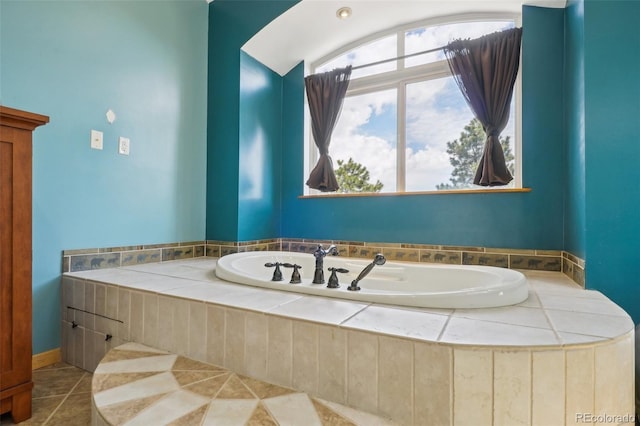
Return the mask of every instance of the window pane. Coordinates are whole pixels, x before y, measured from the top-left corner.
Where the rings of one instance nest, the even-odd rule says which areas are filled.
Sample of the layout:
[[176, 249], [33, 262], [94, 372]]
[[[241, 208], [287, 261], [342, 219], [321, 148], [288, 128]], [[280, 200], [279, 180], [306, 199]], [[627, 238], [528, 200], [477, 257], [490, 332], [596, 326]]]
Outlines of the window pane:
[[[397, 37], [394, 33], [394, 35], [383, 38], [358, 47], [342, 55], [337, 57], [317, 68], [315, 72], [317, 73], [329, 71], [337, 68], [344, 67], [350, 64], [356, 66], [370, 63], [381, 60], [397, 57]], [[358, 70], [352, 71], [351, 79], [377, 74], [384, 72], [396, 70], [397, 66], [397, 60], [382, 64], [368, 67]]]
[[[452, 77], [407, 84], [406, 149], [406, 191], [424, 191], [440, 189], [460, 189], [474, 187], [472, 181], [484, 147], [485, 135], [481, 125], [475, 118]], [[513, 155], [514, 134], [513, 117], [513, 101], [509, 124], [501, 136], [501, 141], [508, 140], [509, 149]], [[512, 158], [507, 150], [507, 160]]]
[[[487, 22], [470, 22], [449, 24], [416, 29], [405, 32], [405, 54], [410, 54], [445, 46], [454, 39], [467, 38], [477, 38], [490, 33], [514, 27], [514, 21], [489, 21]], [[405, 59], [405, 67], [409, 67], [439, 61], [445, 59], [442, 49], [438, 51]]]
[[383, 185], [381, 192], [396, 192], [397, 122], [397, 91], [394, 89], [345, 98], [341, 114], [333, 134], [330, 149], [330, 153], [335, 169], [339, 168], [338, 161], [346, 164], [350, 158], [365, 167], [369, 173], [369, 183], [374, 184], [379, 180]]

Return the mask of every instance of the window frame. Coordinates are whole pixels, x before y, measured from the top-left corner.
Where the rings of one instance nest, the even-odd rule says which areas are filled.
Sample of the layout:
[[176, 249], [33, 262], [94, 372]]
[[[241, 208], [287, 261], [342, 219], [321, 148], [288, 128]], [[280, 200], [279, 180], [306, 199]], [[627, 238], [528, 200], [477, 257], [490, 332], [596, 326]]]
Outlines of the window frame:
[[[395, 190], [382, 193], [387, 195], [400, 194], [463, 192], [475, 193], [479, 191], [506, 190], [510, 192], [523, 190], [522, 171], [522, 82], [520, 65], [514, 88], [515, 109], [514, 138], [513, 148], [515, 160], [514, 186], [506, 188], [475, 187], [450, 191], [427, 190], [421, 191], [406, 191], [406, 88], [409, 84], [452, 76], [449, 67], [445, 60], [406, 68], [404, 59], [398, 59], [398, 69], [351, 80], [345, 97], [367, 94], [389, 89], [396, 89], [397, 93], [396, 129], [397, 133], [396, 184]], [[388, 36], [396, 35], [397, 49], [397, 56], [403, 56], [405, 52], [405, 32], [431, 26], [487, 21], [499, 21], [512, 22], [518, 27], [522, 25], [522, 17], [521, 13], [503, 12], [489, 12], [487, 13], [468, 13], [442, 16], [413, 22], [377, 32], [347, 44], [313, 62], [307, 67], [305, 75], [311, 74], [324, 64], [354, 49]], [[304, 130], [305, 147], [304, 152], [304, 181], [317, 161], [319, 155], [311, 134], [308, 104], [305, 95], [304, 110], [305, 121]], [[305, 196], [322, 195], [326, 194], [303, 185]], [[340, 195], [345, 196], [357, 194], [346, 193]]]

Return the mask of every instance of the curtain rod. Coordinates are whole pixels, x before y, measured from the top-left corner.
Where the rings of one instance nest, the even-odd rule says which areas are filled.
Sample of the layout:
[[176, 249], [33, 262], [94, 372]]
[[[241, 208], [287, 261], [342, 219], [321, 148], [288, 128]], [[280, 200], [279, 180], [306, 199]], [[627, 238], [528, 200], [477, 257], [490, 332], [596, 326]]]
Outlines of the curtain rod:
[[430, 49], [423, 51], [396, 57], [373, 62], [365, 64], [352, 67], [352, 71], [359, 69], [377, 65], [389, 62], [412, 57], [424, 54], [435, 52], [444, 49], [446, 46]]

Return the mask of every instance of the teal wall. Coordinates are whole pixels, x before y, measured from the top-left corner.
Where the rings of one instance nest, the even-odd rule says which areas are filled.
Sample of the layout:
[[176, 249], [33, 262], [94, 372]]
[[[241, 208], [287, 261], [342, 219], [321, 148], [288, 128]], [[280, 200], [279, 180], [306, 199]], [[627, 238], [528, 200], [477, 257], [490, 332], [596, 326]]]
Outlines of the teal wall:
[[[60, 295], [61, 250], [67, 249], [202, 240], [205, 232], [205, 183], [207, 56], [207, 4], [202, 0], [149, 2], [141, 1], [2, 1], [0, 13], [1, 103], [5, 105], [50, 116], [50, 123], [34, 132], [33, 200], [33, 352], [40, 353], [60, 346]], [[104, 131], [104, 151], [90, 150], [90, 129]], [[131, 138], [131, 153], [128, 157], [116, 154], [119, 135]], [[110, 126], [104, 114], [110, 107], [117, 113], [117, 121]]]
[[582, 0], [571, 0], [565, 10], [565, 73], [564, 77], [565, 99], [565, 135], [566, 153], [564, 187], [565, 191], [565, 226], [564, 249], [583, 259], [586, 257], [585, 238], [586, 234], [585, 185], [585, 83], [584, 58], [585, 54], [584, 41], [584, 4]]
[[562, 84], [563, 68], [564, 10], [523, 7], [523, 48], [522, 70], [523, 82], [523, 171], [524, 185], [533, 189], [530, 193], [453, 194], [370, 197], [298, 199], [303, 191], [303, 134], [302, 119], [303, 101], [302, 68], [298, 67], [284, 77], [283, 116], [287, 124], [283, 134], [283, 144], [287, 159], [283, 172], [282, 237], [309, 238], [502, 247], [550, 249], [562, 249], [563, 240], [563, 107]]
[[588, 287], [600, 290], [630, 313], [636, 322], [640, 320], [640, 271], [638, 260], [640, 256], [640, 171], [640, 53], [640, 33], [637, 28], [640, 17], [640, 1], [596, 1], [586, 0], [584, 4], [585, 119], [586, 221], [586, 278]]
[[[250, 219], [253, 223], [262, 221], [264, 214], [270, 225], [255, 233], [239, 221], [249, 219], [251, 202], [240, 200], [240, 153], [247, 148], [247, 139], [240, 139], [242, 122], [242, 135], [253, 135], [257, 129], [249, 127], [260, 121], [260, 117], [240, 116], [240, 104], [241, 46], [263, 27], [297, 2], [293, 0], [263, 1], [259, 0], [216, 0], [209, 5], [209, 56], [208, 91], [207, 151], [206, 236], [208, 240], [236, 241], [244, 237], [259, 235], [263, 238], [279, 236], [275, 234], [269, 235], [280, 219], [272, 217], [277, 207], [272, 211], [262, 205], [259, 219]], [[267, 151], [277, 150], [280, 137], [276, 129], [265, 135], [265, 144]], [[281, 105], [274, 97], [272, 107], [280, 123]], [[279, 198], [279, 194], [264, 194], [265, 200], [271, 197]]]
[[[145, 244], [203, 239], [241, 240], [272, 237], [344, 239], [570, 250], [587, 259], [587, 286], [602, 291], [640, 320], [638, 252], [640, 189], [637, 167], [640, 159], [640, 67], [639, 2], [590, 0], [571, 0], [566, 10], [523, 7], [523, 83], [524, 185], [533, 188], [531, 193], [378, 197], [338, 199], [299, 199], [303, 189], [303, 67], [301, 63], [282, 79], [240, 51], [241, 44], [297, 1], [257, 1], [217, 0], [209, 5], [200, 0], [150, 2], [52, 1], [0, 1], [0, 101], [5, 105], [51, 116], [51, 122], [34, 133], [33, 264], [34, 321], [34, 354], [60, 346], [59, 313], [60, 254], [65, 249]], [[105, 150], [89, 150], [89, 130], [104, 130]], [[120, 135], [131, 138], [131, 156], [118, 156], [115, 143]], [[258, 162], [261, 189], [255, 192], [245, 169]], [[117, 113], [117, 121], [109, 126], [104, 115], [109, 107]], [[262, 90], [247, 90], [253, 77], [266, 83]], [[254, 143], [261, 133], [262, 145]]]
[[238, 164], [239, 176], [238, 199], [238, 241], [244, 241], [280, 237], [280, 205], [282, 121], [282, 78], [277, 74], [247, 54], [241, 51], [240, 66], [239, 159]]

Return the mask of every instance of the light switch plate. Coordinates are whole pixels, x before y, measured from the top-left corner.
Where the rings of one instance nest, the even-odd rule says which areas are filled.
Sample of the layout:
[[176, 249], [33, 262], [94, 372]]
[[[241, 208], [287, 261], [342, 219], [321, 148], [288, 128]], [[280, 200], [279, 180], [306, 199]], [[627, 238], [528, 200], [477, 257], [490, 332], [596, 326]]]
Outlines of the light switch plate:
[[118, 150], [119, 154], [125, 155], [129, 155], [130, 147], [130, 142], [129, 138], [121, 137], [119, 137], [119, 141]]
[[95, 130], [91, 130], [91, 134], [90, 145], [92, 149], [102, 150], [103, 148], [103, 132]]

